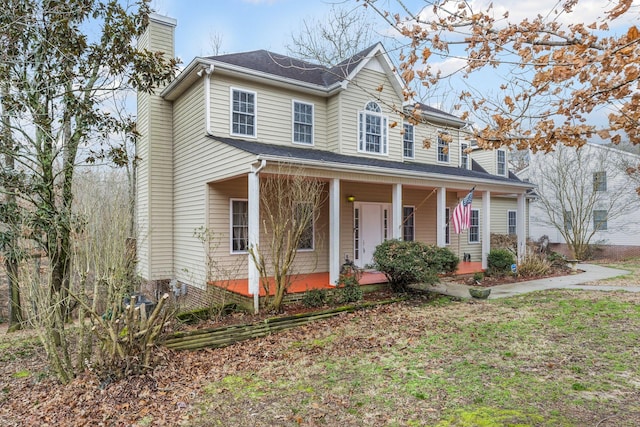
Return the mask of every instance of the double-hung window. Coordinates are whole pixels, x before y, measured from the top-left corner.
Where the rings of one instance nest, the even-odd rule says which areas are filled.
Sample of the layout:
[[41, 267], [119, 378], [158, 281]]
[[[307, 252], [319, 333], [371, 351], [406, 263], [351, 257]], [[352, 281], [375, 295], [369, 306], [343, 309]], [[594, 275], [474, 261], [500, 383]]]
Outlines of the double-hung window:
[[403, 126], [403, 154], [404, 158], [414, 159], [414, 125], [406, 123]]
[[256, 93], [232, 88], [231, 91], [231, 110], [232, 114], [231, 121], [231, 134], [234, 135], [256, 137]]
[[594, 230], [599, 231], [603, 231], [607, 230], [607, 214], [608, 214], [607, 210], [594, 210], [593, 213], [593, 224]]
[[248, 201], [244, 200], [232, 199], [230, 203], [231, 205], [230, 209], [231, 221], [231, 240], [230, 244], [232, 253], [242, 253], [248, 251]]
[[445, 244], [450, 244], [450, 208], [445, 208]]
[[516, 235], [517, 233], [517, 211], [511, 210], [510, 209], [507, 213], [508, 225], [508, 230], [507, 230], [509, 235]]
[[461, 156], [461, 168], [465, 169], [469, 169], [469, 157], [467, 152], [465, 151], [469, 148], [467, 143], [462, 143], [460, 144]]
[[358, 122], [359, 130], [358, 134], [359, 136], [358, 150], [361, 152], [388, 155], [388, 118], [382, 114], [380, 106], [376, 102], [370, 101], [365, 107], [364, 111], [359, 112], [359, 118]]
[[606, 171], [601, 171], [597, 172], [593, 172], [593, 190], [596, 191], [600, 191], [602, 192], [607, 191], [607, 184]]
[[415, 238], [415, 227], [414, 216], [415, 210], [413, 206], [403, 206], [403, 221], [402, 225], [403, 233], [403, 241], [413, 241]]
[[506, 152], [503, 150], [499, 150], [496, 152], [497, 158], [497, 174], [503, 176], [505, 176], [507, 173], [506, 156]]
[[293, 142], [296, 143], [312, 145], [313, 143], [313, 118], [314, 120], [313, 104], [306, 103], [295, 101], [293, 101]]
[[304, 227], [302, 230], [298, 244], [298, 250], [313, 250], [314, 246], [314, 220], [313, 207], [311, 203], [300, 202], [295, 205], [295, 219], [298, 224], [303, 223]]
[[438, 135], [437, 144], [437, 160], [438, 162], [447, 163], [449, 162], [449, 145], [441, 135]]
[[469, 229], [468, 240], [469, 238], [469, 243], [480, 243], [480, 231], [479, 214], [479, 210], [475, 209], [471, 209], [471, 223]]

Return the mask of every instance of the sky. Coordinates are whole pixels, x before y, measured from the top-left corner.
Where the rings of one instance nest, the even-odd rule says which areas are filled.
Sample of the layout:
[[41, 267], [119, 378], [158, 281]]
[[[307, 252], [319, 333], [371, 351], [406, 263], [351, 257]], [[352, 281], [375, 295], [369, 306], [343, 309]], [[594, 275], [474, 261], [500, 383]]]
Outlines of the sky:
[[[332, 4], [343, 8], [362, 8], [362, 1], [352, 0], [152, 0], [151, 5], [156, 12], [177, 19], [176, 38], [176, 56], [182, 60], [182, 66], [186, 66], [195, 56], [205, 56], [213, 54], [211, 38], [217, 35], [221, 41], [219, 54], [232, 53], [262, 49], [285, 54], [292, 35], [301, 32], [301, 22], [327, 19]], [[510, 22], [518, 22], [525, 18], [533, 19], [538, 13], [545, 13], [562, 4], [565, 0], [520, 0], [515, 8], [513, 0], [466, 0], [476, 10], [484, 10], [492, 2], [496, 17], [508, 12]], [[496, 71], [487, 70], [473, 75], [471, 79], [452, 80], [450, 87], [441, 86], [441, 93], [429, 100], [419, 99], [437, 108], [452, 112], [451, 107], [455, 102], [450, 99], [453, 93], [469, 84], [487, 91], [501, 84]], [[550, 14], [545, 17], [567, 23], [591, 23], [612, 6], [608, 0], [580, 0], [579, 7], [571, 14]], [[388, 38], [394, 33], [386, 23], [369, 8], [367, 13], [373, 22], [380, 39], [388, 50], [395, 43]], [[460, 68], [461, 60], [454, 57], [440, 58], [432, 56], [432, 65], [445, 71]], [[430, 13], [425, 0], [402, 0], [403, 4], [414, 13]], [[398, 0], [377, 0], [376, 5], [383, 10], [398, 11]], [[630, 24], [629, 19], [618, 23], [621, 31], [626, 31]], [[639, 27], [638, 14], [634, 13], [632, 18]], [[391, 60], [398, 64], [397, 56], [390, 52]], [[599, 113], [604, 120], [606, 110]]]

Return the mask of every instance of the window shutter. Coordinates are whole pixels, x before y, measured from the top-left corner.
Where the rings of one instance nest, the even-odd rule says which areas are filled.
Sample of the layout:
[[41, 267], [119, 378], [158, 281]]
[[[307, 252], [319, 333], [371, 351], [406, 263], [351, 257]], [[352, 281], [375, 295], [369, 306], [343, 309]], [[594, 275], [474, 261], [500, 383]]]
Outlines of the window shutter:
[[388, 154], [388, 142], [387, 144], [388, 137], [387, 139], [388, 131], [388, 118], [383, 116], [382, 121], [382, 154]]
[[364, 131], [365, 121], [364, 112], [359, 112], [358, 127], [359, 125], [359, 149], [360, 151], [364, 151], [364, 139], [365, 139], [364, 135]]

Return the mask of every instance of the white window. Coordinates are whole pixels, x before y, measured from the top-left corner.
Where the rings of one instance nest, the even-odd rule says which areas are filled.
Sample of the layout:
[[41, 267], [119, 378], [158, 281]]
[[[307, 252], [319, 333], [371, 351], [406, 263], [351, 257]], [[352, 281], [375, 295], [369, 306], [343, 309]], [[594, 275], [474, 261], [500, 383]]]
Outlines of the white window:
[[256, 93], [232, 88], [231, 91], [231, 110], [232, 114], [231, 121], [231, 135], [237, 135], [255, 137], [256, 135]]
[[303, 103], [304, 102], [293, 101], [293, 142], [296, 143], [312, 145], [313, 143], [313, 134], [314, 112], [313, 104]]
[[443, 136], [438, 135], [437, 144], [437, 158], [438, 162], [448, 163], [449, 161], [449, 147], [447, 142], [441, 137]]
[[508, 226], [507, 224], [508, 229], [507, 231], [509, 235], [513, 235], [517, 234], [517, 215], [516, 211], [512, 210], [507, 211], [508, 221]]
[[566, 231], [572, 230], [572, 222], [573, 216], [571, 211], [564, 211], [564, 217], [563, 215], [564, 223], [564, 227]]
[[450, 208], [445, 208], [445, 244], [450, 244]]
[[403, 221], [402, 225], [403, 233], [403, 241], [411, 241], [415, 240], [414, 214], [415, 210], [413, 206], [403, 206]]
[[311, 203], [301, 203], [303, 202], [295, 204], [295, 217], [296, 221], [302, 221], [306, 222], [305, 227], [301, 234], [298, 244], [298, 250], [314, 250], [314, 229], [313, 208]]
[[480, 243], [480, 232], [479, 213], [479, 209], [471, 209], [471, 218], [468, 237], [469, 239], [469, 243]]
[[603, 191], [601, 192], [607, 191], [607, 182], [606, 171], [601, 171], [597, 172], [593, 172], [593, 187], [594, 191]]
[[497, 174], [503, 176], [507, 175], [506, 156], [506, 152], [503, 150], [498, 150], [496, 154], [497, 154]]
[[607, 221], [607, 214], [608, 214], [607, 210], [593, 210], [593, 224], [594, 230], [599, 231], [603, 231], [607, 230], [608, 226]]
[[465, 169], [469, 169], [469, 158], [468, 153], [466, 153], [467, 148], [468, 150], [468, 144], [466, 143], [462, 143], [460, 144], [461, 156], [461, 163], [460, 161], [461, 168]]
[[248, 200], [243, 200], [233, 199], [230, 201], [231, 231], [230, 230], [231, 240], [230, 245], [232, 253], [245, 253], [248, 249]]
[[387, 131], [388, 125], [388, 118], [382, 114], [380, 106], [376, 102], [370, 101], [365, 107], [364, 111], [359, 112], [359, 141], [358, 150], [362, 152], [387, 155], [388, 151]]
[[403, 154], [405, 158], [414, 159], [414, 126], [410, 124], [405, 123], [403, 126]]

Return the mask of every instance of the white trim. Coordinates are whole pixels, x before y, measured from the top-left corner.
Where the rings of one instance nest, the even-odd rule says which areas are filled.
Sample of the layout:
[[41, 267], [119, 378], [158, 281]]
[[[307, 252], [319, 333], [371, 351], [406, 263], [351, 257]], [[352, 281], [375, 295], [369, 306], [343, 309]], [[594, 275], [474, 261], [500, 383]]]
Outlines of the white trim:
[[[507, 176], [508, 174], [508, 166], [507, 155], [506, 150], [501, 149], [497, 149], [499, 150], [496, 150], [496, 175], [501, 176]], [[499, 168], [500, 170], [499, 152], [504, 154], [504, 172], [500, 174]]]
[[[292, 99], [291, 108], [291, 135], [292, 143], [297, 145], [308, 146], [315, 146], [315, 107], [314, 103], [299, 100], [295, 99]], [[298, 141], [295, 140], [295, 103], [304, 105], [311, 106], [311, 141], [310, 143]]]
[[[439, 164], [450, 164], [451, 160], [451, 156], [450, 143], [446, 143], [440, 136], [442, 134], [450, 134], [446, 131], [445, 131], [438, 129], [436, 132], [436, 138], [437, 136], [436, 145], [436, 162]], [[444, 145], [448, 148], [447, 151], [446, 155], [448, 160], [444, 161], [440, 160], [440, 158], [439, 147], [441, 139], [443, 141]]]
[[451, 210], [449, 207], [445, 207], [445, 214], [444, 235], [444, 246], [447, 246], [451, 244], [451, 225], [450, 220]]
[[[470, 156], [470, 152], [465, 155], [464, 150], [466, 150], [471, 145], [466, 141], [460, 141], [459, 146], [460, 154], [459, 159], [459, 163], [460, 167], [466, 170], [469, 170], [470, 168], [471, 161]], [[463, 157], [466, 157], [467, 160], [466, 165], [463, 164]], [[462, 147], [466, 145], [466, 148]]]
[[415, 205], [403, 205], [402, 208], [401, 232], [402, 241], [403, 239], [404, 241], [405, 233], [404, 234], [405, 227], [405, 218], [404, 211], [407, 207], [412, 209], [412, 232], [411, 241], [415, 241], [416, 239], [416, 220], [415, 211], [416, 213]]
[[[315, 251], [315, 213], [312, 213], [311, 224], [312, 231], [312, 235], [311, 248], [296, 248], [296, 252], [311, 252]], [[312, 205], [312, 203], [310, 202], [295, 202], [295, 208], [296, 210], [299, 205], [305, 204]]]
[[[402, 145], [402, 151], [403, 159], [415, 159], [415, 127], [413, 124], [409, 123], [403, 123]], [[411, 140], [412, 148], [412, 156], [406, 156], [405, 153], [405, 139], [406, 131], [405, 126], [409, 126], [412, 130], [411, 134], [412, 138]]]
[[480, 214], [480, 210], [476, 208], [472, 208], [471, 211], [471, 217], [470, 221], [472, 220], [474, 211], [477, 212], [478, 216], [478, 234], [477, 232], [478, 240], [476, 241], [472, 241], [471, 238], [471, 229], [473, 226], [471, 223], [468, 232], [468, 244], [477, 244], [481, 243], [481, 229]]
[[[257, 138], [258, 118], [258, 105], [257, 92], [250, 90], [232, 86], [228, 89], [230, 89], [229, 106], [230, 106], [229, 115], [229, 131], [230, 135], [243, 137], [250, 138]], [[253, 135], [248, 134], [236, 133], [233, 132], [233, 116], [234, 112], [233, 107], [233, 97], [234, 91], [243, 92], [243, 93], [252, 94], [254, 98], [254, 109], [253, 116], [254, 120], [253, 127]]]
[[[516, 234], [517, 236], [518, 232], [518, 215], [517, 210], [512, 209], [508, 209], [507, 212], [507, 218], [506, 224], [507, 228], [506, 233], [507, 231], [507, 235]], [[515, 214], [515, 221], [516, 219], [514, 226], [514, 233], [510, 233], [509, 230], [510, 226], [509, 222], [510, 218], [509, 217], [512, 212]]]
[[[379, 156], [388, 156], [389, 147], [388, 136], [388, 116], [384, 114], [380, 105], [377, 101], [371, 100], [366, 102], [362, 110], [358, 111], [357, 124], [357, 151], [366, 154], [371, 154]], [[370, 151], [366, 151], [366, 116], [369, 115], [380, 118], [380, 152]], [[367, 106], [372, 103], [376, 105], [381, 112], [367, 110]]]
[[[247, 213], [249, 212], [248, 207], [248, 199], [244, 198], [230, 198], [229, 201], [229, 250], [231, 255], [235, 255], [248, 254], [248, 250], [240, 251], [234, 251], [233, 246], [233, 230], [234, 226], [233, 207], [233, 202], [247, 202]], [[249, 245], [248, 234], [247, 235], [247, 249]], [[249, 225], [247, 222], [247, 230]]]
[[340, 179], [335, 178], [329, 181], [329, 274], [330, 284], [336, 284], [339, 278], [341, 262], [340, 253], [340, 203], [341, 199], [340, 194]]

